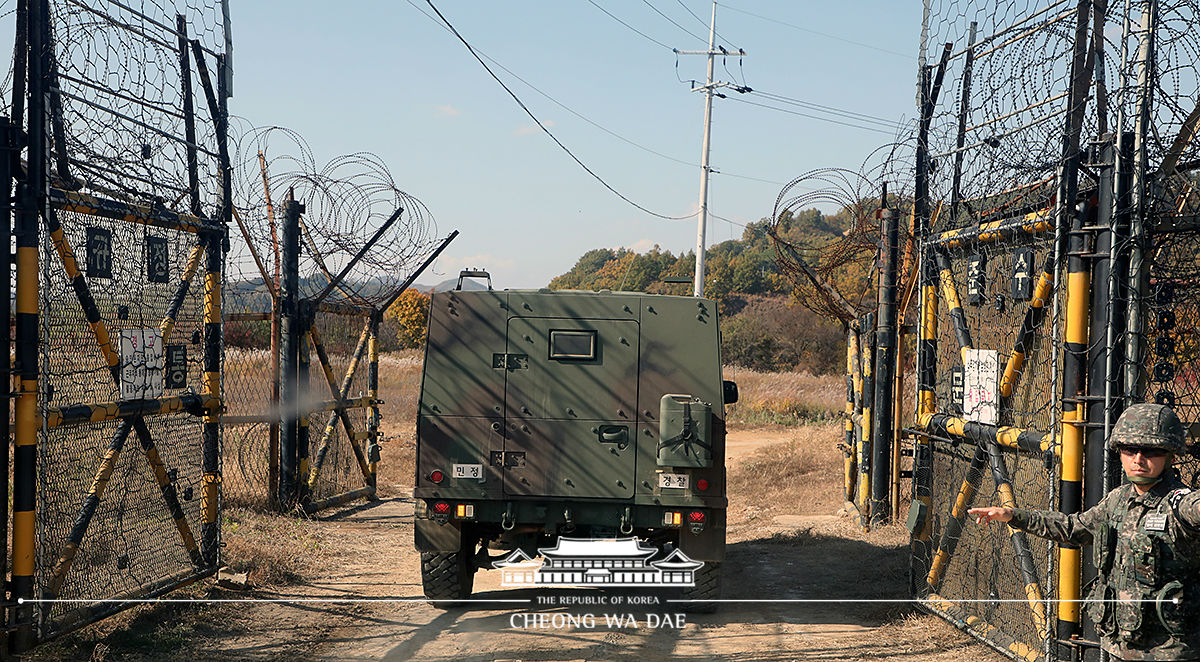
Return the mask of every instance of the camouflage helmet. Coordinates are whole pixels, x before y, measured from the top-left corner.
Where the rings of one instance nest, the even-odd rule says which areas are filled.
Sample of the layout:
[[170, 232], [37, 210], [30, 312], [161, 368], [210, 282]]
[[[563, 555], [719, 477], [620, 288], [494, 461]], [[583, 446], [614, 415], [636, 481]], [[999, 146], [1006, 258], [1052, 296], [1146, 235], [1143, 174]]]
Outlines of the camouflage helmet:
[[1130, 406], [1120, 417], [1113, 428], [1108, 444], [1110, 450], [1125, 446], [1161, 448], [1178, 456], [1187, 452], [1183, 425], [1171, 408], [1161, 404], [1143, 403]]

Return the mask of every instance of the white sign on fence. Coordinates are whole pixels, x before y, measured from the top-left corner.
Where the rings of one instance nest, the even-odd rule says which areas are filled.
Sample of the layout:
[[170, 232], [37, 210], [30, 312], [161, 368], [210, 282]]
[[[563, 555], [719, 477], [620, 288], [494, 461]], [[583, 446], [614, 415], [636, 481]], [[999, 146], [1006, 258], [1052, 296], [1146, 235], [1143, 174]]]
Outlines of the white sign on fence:
[[962, 407], [964, 419], [995, 425], [998, 421], [999, 387], [999, 353], [994, 350], [966, 349], [964, 353], [964, 382]]
[[121, 329], [120, 334], [121, 376], [120, 389], [121, 400], [157, 398], [163, 395], [164, 374], [163, 347], [160, 329], [155, 328], [145, 329]]

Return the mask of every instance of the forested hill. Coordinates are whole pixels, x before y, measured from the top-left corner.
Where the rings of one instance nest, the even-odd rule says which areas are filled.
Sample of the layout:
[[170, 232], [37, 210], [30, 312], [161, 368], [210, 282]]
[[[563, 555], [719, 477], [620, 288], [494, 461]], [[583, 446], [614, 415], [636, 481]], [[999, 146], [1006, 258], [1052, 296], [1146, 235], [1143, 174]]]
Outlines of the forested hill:
[[[597, 248], [584, 253], [571, 270], [551, 280], [549, 289], [615, 290], [673, 294], [690, 294], [695, 262], [694, 251], [689, 251], [677, 256], [656, 246], [652, 250], [641, 254], [625, 249]], [[792, 290], [777, 268], [775, 250], [766, 232], [769, 220], [750, 223], [744, 228], [741, 239], [730, 240], [710, 246], [706, 252], [706, 295], [718, 301], [724, 307], [732, 302], [727, 299], [752, 295], [785, 296]], [[825, 216], [815, 208], [794, 215], [786, 214], [780, 224], [780, 235], [793, 242], [815, 247], [840, 236], [849, 225], [845, 215]], [[664, 283], [668, 279], [686, 279], [689, 284]]]
[[[800, 369], [815, 373], [835, 372], [844, 368], [844, 341], [840, 325], [821, 318], [793, 302], [791, 285], [778, 271], [775, 249], [766, 232], [768, 219], [746, 225], [741, 238], [712, 245], [706, 251], [706, 296], [717, 301], [722, 315], [722, 345], [725, 362], [759, 370]], [[677, 256], [657, 246], [644, 254], [625, 249], [597, 248], [583, 254], [571, 270], [551, 280], [549, 289], [636, 291], [660, 294], [691, 294], [695, 260], [693, 250]], [[826, 216], [814, 208], [781, 218], [779, 233], [790, 242], [816, 248], [840, 236], [849, 226], [848, 215]], [[687, 283], [669, 283], [665, 280], [683, 280]]]

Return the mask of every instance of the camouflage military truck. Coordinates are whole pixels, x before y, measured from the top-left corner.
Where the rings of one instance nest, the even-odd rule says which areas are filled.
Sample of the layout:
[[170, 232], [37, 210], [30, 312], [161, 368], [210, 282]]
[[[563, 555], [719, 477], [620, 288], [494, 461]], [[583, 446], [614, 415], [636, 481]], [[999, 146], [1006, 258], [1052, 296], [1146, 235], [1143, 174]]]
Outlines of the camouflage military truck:
[[685, 598], [714, 598], [719, 590], [726, 531], [724, 404], [737, 400], [736, 384], [722, 381], [716, 304], [701, 298], [617, 292], [464, 290], [460, 289], [432, 297], [417, 429], [415, 546], [421, 553], [424, 595], [449, 604], [471, 595], [474, 571], [505, 555], [491, 556], [489, 550], [522, 550], [531, 558], [562, 536], [574, 538], [637, 538], [665, 555], [674, 549], [705, 565], [695, 573], [695, 587], [683, 591]]

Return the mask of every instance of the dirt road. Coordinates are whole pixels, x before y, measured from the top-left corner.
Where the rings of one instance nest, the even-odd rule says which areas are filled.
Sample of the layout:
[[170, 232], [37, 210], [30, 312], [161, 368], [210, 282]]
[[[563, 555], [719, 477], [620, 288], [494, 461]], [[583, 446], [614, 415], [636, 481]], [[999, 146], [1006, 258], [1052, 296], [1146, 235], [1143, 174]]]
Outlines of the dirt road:
[[[239, 616], [252, 626], [245, 636], [228, 638], [217, 647], [197, 654], [237, 659], [400, 660], [490, 662], [504, 660], [620, 660], [713, 659], [746, 661], [894, 659], [907, 660], [1003, 659], [933, 617], [915, 614], [905, 605], [851, 602], [855, 599], [905, 597], [904, 532], [892, 529], [856, 536], [845, 521], [831, 516], [809, 516], [806, 522], [792, 520], [750, 537], [733, 532], [728, 550], [726, 598], [743, 600], [816, 598], [848, 600], [830, 603], [727, 603], [716, 614], [675, 616], [679, 608], [673, 604], [626, 605], [590, 604], [601, 595], [591, 591], [564, 591], [552, 595], [558, 604], [544, 605], [550, 593], [501, 589], [497, 570], [477, 574], [475, 598], [527, 601], [513, 604], [475, 604], [445, 611], [420, 602], [385, 602], [353, 605], [289, 604], [255, 605]], [[358, 540], [358, 551], [324, 579], [270, 595], [282, 598], [339, 598], [349, 596], [417, 600], [421, 596], [418, 555], [411, 549], [411, 501], [399, 497], [358, 508], [326, 520], [342, 541]], [[564, 597], [586, 604], [562, 607]]]
[[[412, 500], [400, 496], [352, 507], [304, 525], [320, 528], [317, 550], [297, 549], [298, 556], [316, 551], [329, 560], [306, 582], [282, 588], [241, 591], [207, 589], [207, 597], [280, 599], [293, 602], [202, 605], [158, 605], [118, 622], [104, 623], [56, 654], [51, 646], [39, 658], [101, 661], [163, 659], [276, 660], [396, 660], [490, 662], [508, 660], [732, 660], [748, 662], [799, 660], [1004, 660], [939, 619], [915, 611], [910, 605], [855, 600], [906, 598], [907, 533], [897, 526], [864, 534], [838, 515], [838, 463], [827, 458], [830, 441], [821, 437], [839, 433], [813, 427], [736, 431], [729, 437], [730, 501], [724, 599], [750, 601], [727, 603], [715, 614], [684, 614], [672, 603], [627, 604], [631, 597], [584, 590], [553, 593], [500, 587], [499, 570], [480, 571], [476, 576], [474, 599], [515, 600], [511, 603], [478, 603], [446, 611], [422, 601], [418, 554], [412, 548]], [[380, 599], [380, 602], [313, 602], [313, 599]], [[821, 603], [752, 602], [762, 600], [822, 599]]]
[[[906, 558], [907, 533], [897, 526], [865, 534], [832, 513], [837, 507], [774, 503], [770, 492], [738, 490], [731, 484], [730, 524], [724, 598], [736, 600], [824, 599], [823, 603], [728, 602], [715, 614], [684, 614], [672, 603], [628, 605], [628, 596], [608, 596], [592, 591], [548, 592], [501, 588], [497, 570], [479, 571], [473, 598], [521, 601], [507, 604], [478, 603], [446, 611], [420, 601], [419, 557], [411, 545], [412, 504], [409, 498], [392, 498], [325, 517], [322, 524], [335, 534], [334, 546], [345, 551], [338, 566], [319, 580], [272, 594], [280, 598], [361, 597], [411, 601], [345, 605], [309, 604], [256, 606], [242, 616], [255, 624], [242, 641], [233, 637], [212, 653], [239, 659], [295, 656], [315, 660], [398, 660], [490, 662], [505, 660], [734, 660], [752, 662], [825, 659], [960, 660], [1003, 660], [938, 619], [916, 612], [907, 604], [858, 602], [854, 600], [907, 597]], [[805, 445], [810, 429], [732, 431], [728, 444], [730, 473], [753, 474], [778, 453]], [[826, 483], [829, 477], [813, 474], [812, 481]]]

